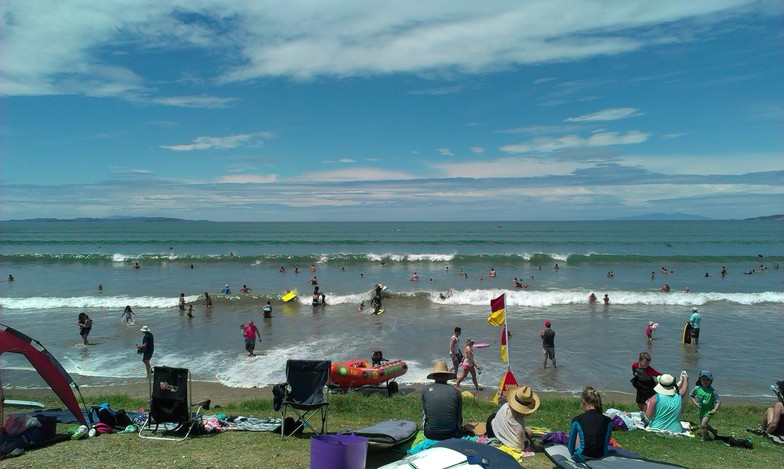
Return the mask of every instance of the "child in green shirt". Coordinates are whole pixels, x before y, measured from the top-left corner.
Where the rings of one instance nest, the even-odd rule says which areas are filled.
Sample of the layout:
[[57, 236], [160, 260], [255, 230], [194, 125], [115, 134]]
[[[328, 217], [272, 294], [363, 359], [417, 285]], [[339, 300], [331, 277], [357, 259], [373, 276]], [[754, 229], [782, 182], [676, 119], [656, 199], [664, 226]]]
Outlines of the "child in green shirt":
[[693, 404], [697, 407], [700, 424], [700, 429], [697, 433], [701, 435], [703, 441], [707, 441], [707, 434], [709, 430], [716, 438], [717, 432], [709, 423], [710, 418], [716, 413], [720, 406], [720, 401], [719, 396], [712, 387], [713, 377], [712, 373], [707, 370], [701, 371], [696, 385], [690, 393], [690, 397]]

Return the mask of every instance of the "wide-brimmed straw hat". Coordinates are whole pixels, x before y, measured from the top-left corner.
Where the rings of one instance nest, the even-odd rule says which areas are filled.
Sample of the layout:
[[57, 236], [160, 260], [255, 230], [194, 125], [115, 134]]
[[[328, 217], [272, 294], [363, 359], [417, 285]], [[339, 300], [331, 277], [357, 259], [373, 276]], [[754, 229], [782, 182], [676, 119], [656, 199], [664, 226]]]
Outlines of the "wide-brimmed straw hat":
[[659, 378], [658, 384], [654, 388], [654, 392], [662, 394], [672, 396], [676, 394], [675, 378], [669, 374], [662, 374]]
[[447, 377], [447, 379], [456, 379], [456, 372], [450, 372], [445, 361], [441, 360], [437, 360], [431, 373], [427, 375], [427, 379], [435, 379], [435, 377], [443, 375]]
[[150, 332], [150, 328], [149, 327], [145, 325], [146, 326], [141, 326], [143, 327], [139, 330], [142, 332]]
[[530, 414], [536, 411], [540, 405], [540, 397], [528, 386], [510, 386], [507, 390], [506, 394], [508, 403], [511, 409], [521, 414]]

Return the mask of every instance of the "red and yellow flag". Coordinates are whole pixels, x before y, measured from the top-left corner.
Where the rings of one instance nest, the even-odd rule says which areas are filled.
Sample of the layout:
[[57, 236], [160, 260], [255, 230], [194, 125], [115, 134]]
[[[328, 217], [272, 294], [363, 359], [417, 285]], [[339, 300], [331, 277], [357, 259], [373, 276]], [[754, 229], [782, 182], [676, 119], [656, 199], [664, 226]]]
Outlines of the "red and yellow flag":
[[490, 325], [498, 327], [505, 323], [505, 297], [503, 293], [502, 295], [495, 299], [491, 300], [491, 314], [487, 320]]
[[499, 398], [505, 395], [509, 386], [519, 386], [515, 378], [510, 370], [507, 370], [504, 375], [499, 385], [499, 389], [493, 398], [493, 402], [498, 405]]
[[500, 353], [502, 360], [504, 363], [508, 363], [507, 358], [507, 341], [506, 326], [504, 326], [501, 337], [501, 342]]

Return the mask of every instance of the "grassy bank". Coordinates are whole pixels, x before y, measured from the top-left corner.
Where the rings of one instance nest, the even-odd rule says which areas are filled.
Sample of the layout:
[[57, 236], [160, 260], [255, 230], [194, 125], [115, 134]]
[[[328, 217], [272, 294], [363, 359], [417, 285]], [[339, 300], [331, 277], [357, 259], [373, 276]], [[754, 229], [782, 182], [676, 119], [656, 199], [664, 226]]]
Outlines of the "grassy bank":
[[[136, 434], [116, 434], [78, 441], [69, 441], [30, 451], [20, 457], [1, 461], [4, 468], [38, 467], [150, 467], [163, 465], [167, 467], [233, 467], [306, 468], [309, 464], [310, 433], [281, 442], [279, 434], [247, 432], [226, 432], [193, 437], [181, 443], [140, 439]], [[764, 408], [759, 406], [723, 406], [711, 422], [721, 434], [752, 439], [754, 446], [752, 450], [730, 447], [715, 441], [703, 442], [685, 438], [668, 438], [642, 431], [616, 432], [613, 436], [623, 447], [646, 457], [673, 462], [695, 468], [784, 467], [784, 450], [763, 438], [746, 432], [746, 428], [756, 426]], [[420, 394], [396, 395], [391, 398], [379, 395], [366, 396], [360, 393], [331, 395], [328, 425], [330, 433], [345, 427], [358, 428], [386, 419], [403, 418], [420, 421]], [[571, 418], [581, 412], [578, 400], [567, 398], [544, 398], [540, 409], [528, 419], [529, 424], [567, 432]], [[209, 412], [258, 417], [274, 416], [271, 399], [254, 399], [222, 406]], [[88, 400], [88, 405], [108, 401], [113, 408], [130, 410], [148, 406], [146, 401], [124, 395], [93, 395]], [[484, 421], [495, 407], [490, 401], [467, 399], [464, 403], [464, 421]], [[369, 453], [367, 467], [373, 468], [401, 458], [401, 453]], [[523, 460], [526, 468], [551, 468], [551, 464], [543, 453]], [[604, 405], [630, 411], [636, 410], [633, 404], [608, 402]], [[58, 425], [58, 433], [64, 433], [68, 425]], [[26, 396], [5, 395], [10, 399], [22, 399]], [[689, 412], [683, 419], [695, 420]], [[62, 406], [54, 400], [47, 405]], [[15, 410], [6, 408], [6, 414]]]

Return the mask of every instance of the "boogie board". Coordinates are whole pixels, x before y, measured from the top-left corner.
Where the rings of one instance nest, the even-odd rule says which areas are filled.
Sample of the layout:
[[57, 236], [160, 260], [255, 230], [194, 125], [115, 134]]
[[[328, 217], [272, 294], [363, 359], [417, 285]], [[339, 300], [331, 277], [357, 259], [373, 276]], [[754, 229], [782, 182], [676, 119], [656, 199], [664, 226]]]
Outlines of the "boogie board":
[[690, 322], [686, 322], [683, 329], [682, 342], [684, 344], [691, 344], [692, 340], [692, 329], [691, 324]]
[[297, 297], [297, 292], [294, 290], [288, 292], [281, 297], [284, 302], [287, 302]]
[[482, 348], [489, 347], [490, 344], [488, 343], [476, 343], [472, 346], [475, 348]]
[[8, 399], [4, 401], [4, 405], [8, 406], [23, 407], [31, 407], [44, 408], [45, 406], [44, 404], [39, 402], [34, 401], [18, 400], [14, 400]]
[[686, 467], [662, 461], [657, 461], [648, 459], [626, 450], [622, 449], [611, 449], [611, 455], [598, 459], [592, 459], [585, 462], [578, 462], [573, 460], [566, 445], [552, 445], [545, 447], [545, 455], [552, 461], [556, 468], [569, 469], [633, 469], [637, 468], [642, 469], [651, 469], [682, 468]]

